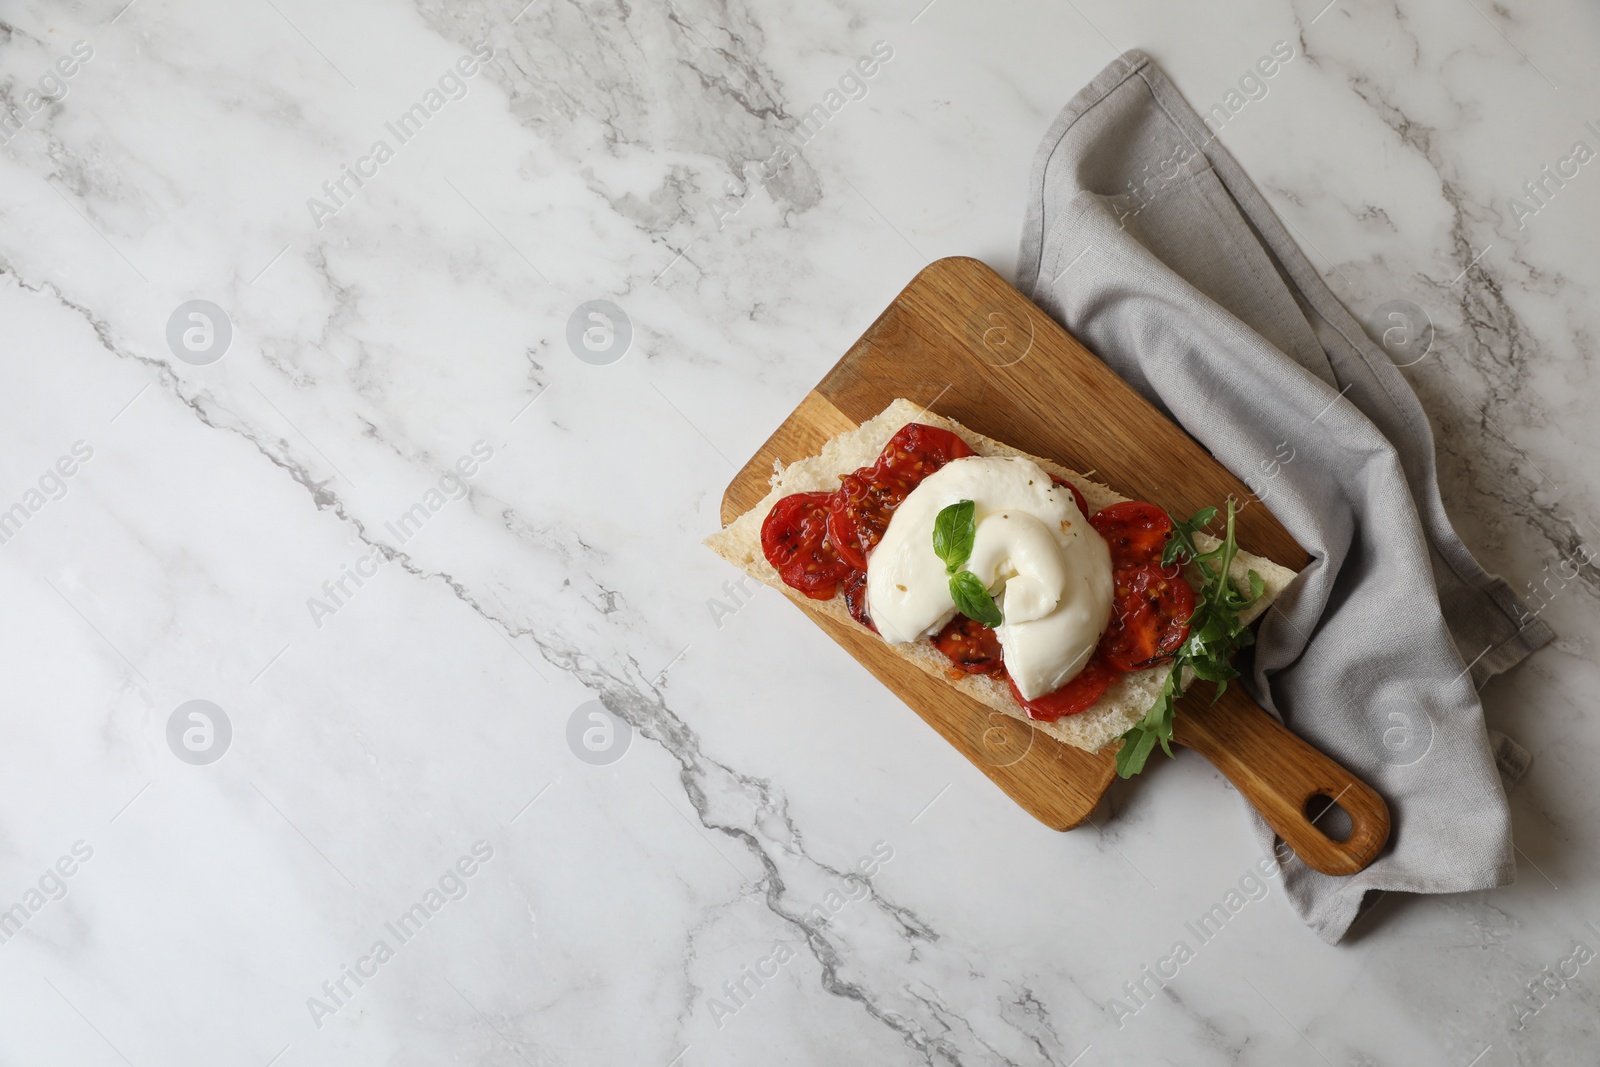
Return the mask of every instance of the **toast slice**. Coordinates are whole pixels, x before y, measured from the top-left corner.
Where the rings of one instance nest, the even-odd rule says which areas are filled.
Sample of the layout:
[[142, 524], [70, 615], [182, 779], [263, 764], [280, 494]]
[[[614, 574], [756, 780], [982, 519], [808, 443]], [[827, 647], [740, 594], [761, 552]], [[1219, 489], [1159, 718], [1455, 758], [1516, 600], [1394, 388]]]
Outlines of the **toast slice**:
[[[1027, 454], [975, 432], [904, 399], [898, 399], [869, 421], [828, 441], [820, 454], [774, 470], [771, 491], [759, 504], [704, 541], [718, 555], [812, 611], [822, 612], [853, 626], [842, 593], [827, 601], [812, 600], [786, 585], [765, 558], [760, 541], [761, 525], [779, 499], [798, 492], [830, 492], [838, 488], [841, 477], [875, 461], [891, 437], [907, 423], [917, 422], [954, 431], [981, 457], [1027, 457], [1049, 472], [1068, 479], [1082, 492], [1091, 513], [1127, 498], [1077, 472], [1049, 460]], [[1024, 721], [1059, 741], [1096, 753], [1126, 732], [1146, 714], [1172, 668], [1166, 665], [1122, 675], [1096, 704], [1082, 712], [1050, 723], [1033, 720], [1013, 697], [1005, 681], [984, 675], [967, 675], [952, 671], [949, 660], [928, 640], [890, 646], [898, 655], [990, 708]], [[1264, 582], [1264, 594], [1244, 615], [1247, 622], [1260, 615], [1296, 575], [1292, 570], [1241, 550], [1233, 561], [1230, 575], [1243, 586], [1249, 571], [1254, 570]], [[1201, 534], [1195, 542], [1202, 551], [1209, 551], [1218, 542]]]

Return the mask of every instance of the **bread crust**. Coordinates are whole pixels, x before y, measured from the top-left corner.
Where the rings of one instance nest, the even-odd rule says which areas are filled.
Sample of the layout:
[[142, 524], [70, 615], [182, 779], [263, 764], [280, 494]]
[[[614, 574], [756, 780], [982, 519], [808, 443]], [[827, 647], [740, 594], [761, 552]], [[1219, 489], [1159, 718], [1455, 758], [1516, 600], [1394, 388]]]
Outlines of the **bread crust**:
[[[871, 420], [828, 441], [819, 454], [784, 467], [775, 464], [771, 491], [762, 501], [704, 542], [724, 559], [787, 596], [806, 609], [825, 614], [855, 627], [841, 594], [827, 601], [812, 600], [784, 584], [761, 550], [760, 528], [771, 508], [782, 498], [799, 492], [833, 492], [842, 476], [874, 462], [894, 433], [912, 421], [957, 432], [979, 456], [1028, 458], [1050, 473], [1069, 479], [1083, 494], [1091, 513], [1127, 498], [1081, 474], [1052, 461], [1027, 454], [900, 398]], [[1172, 669], [1169, 665], [1123, 674], [1093, 707], [1051, 723], [1030, 719], [1005, 682], [983, 674], [952, 677], [949, 660], [928, 640], [887, 646], [901, 657], [990, 708], [1018, 719], [1058, 740], [1093, 753], [1111, 744], [1145, 715]], [[1264, 582], [1264, 594], [1245, 614], [1246, 622], [1258, 616], [1296, 575], [1293, 571], [1264, 558], [1240, 550], [1229, 572], [1242, 585], [1252, 569]], [[1201, 534], [1195, 541], [1205, 551], [1218, 542]]]

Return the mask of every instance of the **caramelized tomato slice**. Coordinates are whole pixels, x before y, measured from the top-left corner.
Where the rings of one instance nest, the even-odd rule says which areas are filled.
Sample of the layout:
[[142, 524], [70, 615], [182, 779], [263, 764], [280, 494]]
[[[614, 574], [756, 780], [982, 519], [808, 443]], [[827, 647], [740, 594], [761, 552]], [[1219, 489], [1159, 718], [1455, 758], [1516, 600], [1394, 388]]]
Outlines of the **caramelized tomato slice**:
[[1158, 565], [1171, 529], [1171, 520], [1161, 508], [1148, 503], [1125, 501], [1108, 506], [1090, 517], [1089, 523], [1108, 543], [1114, 570], [1137, 567], [1151, 563]]
[[952, 460], [973, 456], [975, 452], [956, 434], [945, 429], [914, 423], [906, 425], [891, 438], [879, 458], [879, 464], [917, 483]]
[[865, 571], [866, 556], [881, 538], [894, 511], [914, 487], [874, 466], [843, 476], [839, 490], [833, 494], [828, 519], [829, 535], [843, 559], [854, 568]]
[[1079, 512], [1087, 518], [1090, 514], [1084, 497], [1075, 485], [1063, 478], [1052, 474], [1051, 478], [1054, 483], [1067, 489], [1072, 493]]
[[956, 670], [969, 674], [992, 674], [1003, 670], [1003, 651], [993, 628], [958, 613], [933, 639], [938, 650], [948, 657]]
[[878, 632], [867, 611], [866, 604], [866, 575], [864, 571], [853, 570], [844, 582], [843, 589], [846, 606], [852, 618], [860, 624], [875, 633]]
[[849, 577], [853, 569], [838, 556], [827, 536], [827, 514], [832, 493], [801, 493], [782, 498], [771, 510], [762, 525], [761, 538], [764, 555], [786, 584], [813, 599], [827, 600], [834, 596], [838, 583]]
[[1174, 655], [1186, 639], [1195, 605], [1194, 593], [1178, 567], [1163, 569], [1157, 564], [1147, 564], [1141, 567], [1114, 571], [1114, 614], [1098, 649], [1111, 665], [1123, 671], [1139, 670], [1154, 666]]
[[896, 508], [923, 479], [952, 460], [975, 454], [958, 435], [940, 428], [913, 423], [903, 427], [892, 437], [874, 464], [842, 477], [841, 485], [834, 495], [827, 525], [831, 540], [841, 558], [857, 570], [866, 570], [868, 555], [881, 539]]
[[1079, 713], [1094, 705], [1122, 673], [1105, 661], [1098, 649], [1080, 673], [1057, 690], [1030, 701], [1024, 699], [1013, 680], [1007, 675], [1012, 695], [1026, 710], [1030, 718], [1040, 721], [1053, 722], [1065, 716]]

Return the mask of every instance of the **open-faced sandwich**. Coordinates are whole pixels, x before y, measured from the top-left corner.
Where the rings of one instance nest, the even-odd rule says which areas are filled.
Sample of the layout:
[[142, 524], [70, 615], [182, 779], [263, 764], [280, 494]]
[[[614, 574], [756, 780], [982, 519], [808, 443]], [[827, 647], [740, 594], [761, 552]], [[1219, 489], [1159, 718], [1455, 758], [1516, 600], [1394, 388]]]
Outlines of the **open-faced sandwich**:
[[1289, 583], [1295, 572], [1233, 546], [1231, 501], [1221, 539], [1198, 532], [1217, 515], [1212, 508], [1177, 524], [1154, 504], [1134, 502], [1076, 472], [1001, 444], [901, 398], [863, 425], [829, 440], [820, 454], [775, 471], [769, 496], [705, 542], [719, 555], [807, 606], [873, 630], [901, 656], [991, 708], [1029, 722], [1053, 737], [1093, 753], [1127, 734], [1118, 770], [1135, 772], [1153, 746], [1171, 737], [1172, 702], [1192, 674], [1226, 682], [1232, 653], [1251, 639], [1246, 625]]

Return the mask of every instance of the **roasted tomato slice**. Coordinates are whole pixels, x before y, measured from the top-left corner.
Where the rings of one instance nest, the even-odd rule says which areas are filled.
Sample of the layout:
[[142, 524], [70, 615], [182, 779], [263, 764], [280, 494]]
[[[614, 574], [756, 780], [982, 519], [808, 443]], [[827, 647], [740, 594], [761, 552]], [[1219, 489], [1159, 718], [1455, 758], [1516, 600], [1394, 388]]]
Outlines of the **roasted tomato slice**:
[[1149, 563], [1159, 563], [1171, 529], [1171, 521], [1166, 512], [1152, 504], [1127, 501], [1111, 505], [1094, 514], [1089, 520], [1091, 525], [1108, 543], [1114, 570], [1137, 567]]
[[975, 454], [962, 438], [949, 430], [915, 423], [906, 425], [892, 437], [879, 457], [878, 463], [917, 483], [952, 460], [971, 456]]
[[1174, 655], [1186, 639], [1195, 605], [1194, 593], [1178, 567], [1163, 569], [1156, 563], [1140, 567], [1114, 571], [1114, 603], [1113, 616], [1100, 644], [1100, 652], [1111, 665], [1123, 671], [1139, 670], [1154, 666]]
[[866, 556], [881, 538], [894, 511], [914, 487], [873, 465], [842, 477], [839, 490], [834, 493], [828, 517], [829, 534], [841, 557], [852, 567], [864, 571], [867, 565]]
[[840, 489], [834, 494], [828, 524], [831, 539], [842, 559], [858, 570], [866, 570], [868, 555], [883, 535], [895, 509], [923, 479], [952, 460], [975, 454], [958, 435], [940, 428], [913, 423], [903, 427], [892, 437], [874, 464], [842, 477]]
[[1030, 718], [1041, 721], [1053, 722], [1065, 716], [1079, 713], [1094, 705], [1122, 673], [1105, 661], [1100, 652], [1096, 651], [1082, 671], [1057, 690], [1030, 701], [1023, 698], [1014, 681], [1007, 675], [1012, 695], [1026, 710]]
[[786, 584], [813, 599], [827, 600], [834, 596], [837, 584], [850, 576], [852, 568], [838, 556], [827, 536], [827, 515], [832, 493], [801, 493], [782, 498], [771, 510], [762, 525], [761, 538], [764, 555]]
[[866, 573], [854, 569], [844, 581], [843, 589], [846, 606], [852, 618], [863, 626], [875, 633], [879, 632], [868, 614], [866, 603]]
[[1068, 489], [1072, 494], [1079, 511], [1085, 518], [1089, 517], [1088, 507], [1084, 497], [1075, 485], [1068, 480], [1052, 474], [1051, 478], [1054, 483]]
[[948, 657], [955, 669], [968, 674], [993, 674], [1003, 669], [1003, 652], [994, 629], [964, 615], [958, 614], [932, 639], [938, 650]]

